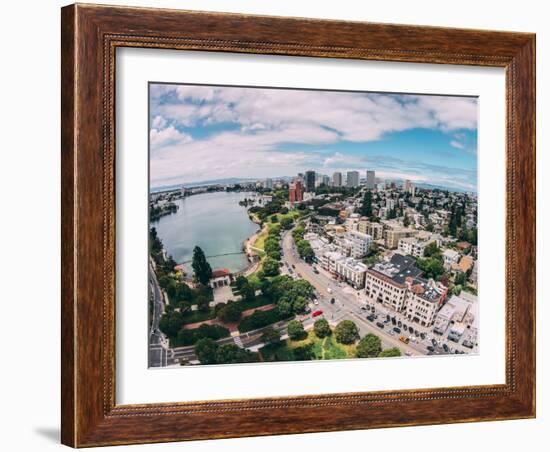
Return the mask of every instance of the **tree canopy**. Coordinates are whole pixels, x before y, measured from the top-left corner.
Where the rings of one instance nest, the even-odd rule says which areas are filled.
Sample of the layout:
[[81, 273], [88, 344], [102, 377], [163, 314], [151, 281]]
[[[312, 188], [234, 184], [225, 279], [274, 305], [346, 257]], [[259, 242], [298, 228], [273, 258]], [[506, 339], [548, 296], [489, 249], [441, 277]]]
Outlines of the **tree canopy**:
[[351, 344], [355, 342], [359, 337], [359, 332], [357, 326], [353, 321], [349, 320], [344, 320], [339, 322], [334, 331], [335, 335], [337, 341], [343, 344]]
[[314, 331], [315, 335], [319, 338], [323, 338], [330, 335], [331, 334], [331, 330], [328, 321], [325, 319], [320, 319], [314, 322]]
[[357, 346], [356, 353], [357, 357], [362, 358], [366, 358], [377, 357], [382, 350], [381, 343], [381, 339], [377, 336], [370, 333], [361, 338]]
[[305, 331], [303, 326], [302, 323], [297, 320], [292, 320], [288, 323], [287, 330], [290, 339], [293, 340], [298, 340], [303, 339], [305, 335]]
[[206, 259], [205, 255], [203, 251], [199, 246], [195, 246], [193, 251], [192, 266], [196, 280], [203, 285], [207, 285], [212, 277], [212, 269], [210, 265]]

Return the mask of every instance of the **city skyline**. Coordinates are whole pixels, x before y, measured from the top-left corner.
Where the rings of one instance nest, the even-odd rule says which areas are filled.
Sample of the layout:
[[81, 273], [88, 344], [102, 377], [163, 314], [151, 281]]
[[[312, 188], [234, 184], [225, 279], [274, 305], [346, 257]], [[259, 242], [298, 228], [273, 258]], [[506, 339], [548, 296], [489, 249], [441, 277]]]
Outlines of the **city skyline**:
[[366, 170], [375, 170], [378, 178], [410, 180], [418, 184], [429, 184], [477, 192], [477, 102], [476, 98], [368, 93], [179, 85], [150, 84], [150, 183], [152, 188], [210, 180], [236, 178], [241, 179], [292, 177], [306, 169], [331, 176], [335, 172], [359, 171], [362, 180]]

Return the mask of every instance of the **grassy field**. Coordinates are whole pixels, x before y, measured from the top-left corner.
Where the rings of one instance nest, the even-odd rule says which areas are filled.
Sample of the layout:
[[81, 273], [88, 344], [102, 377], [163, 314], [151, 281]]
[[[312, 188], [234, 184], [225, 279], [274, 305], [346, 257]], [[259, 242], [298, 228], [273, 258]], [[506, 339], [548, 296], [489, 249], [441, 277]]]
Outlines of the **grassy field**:
[[337, 343], [333, 335], [321, 339], [316, 336], [313, 331], [309, 331], [307, 337], [302, 340], [296, 341], [287, 340], [277, 344], [271, 344], [263, 347], [260, 351], [265, 361], [293, 361], [297, 359], [295, 353], [296, 350], [311, 346], [311, 351], [315, 360], [355, 358], [355, 345], [346, 345]]

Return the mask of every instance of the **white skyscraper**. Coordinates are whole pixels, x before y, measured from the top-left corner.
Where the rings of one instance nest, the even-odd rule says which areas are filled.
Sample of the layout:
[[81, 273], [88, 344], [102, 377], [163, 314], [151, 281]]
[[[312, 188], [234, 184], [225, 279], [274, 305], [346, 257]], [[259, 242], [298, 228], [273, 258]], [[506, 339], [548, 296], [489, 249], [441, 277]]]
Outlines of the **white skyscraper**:
[[369, 189], [374, 189], [375, 187], [375, 179], [376, 181], [375, 175], [375, 171], [373, 170], [367, 170], [366, 173], [366, 188]]
[[352, 187], [350, 188], [358, 187], [359, 185], [359, 172], [357, 171], [349, 171], [347, 172], [346, 181], [347, 187]]
[[340, 172], [334, 172], [333, 175], [333, 186], [336, 187], [341, 187], [342, 185], [342, 173]]
[[268, 189], [273, 189], [273, 180], [271, 178], [267, 178], [265, 181], [265, 188]]

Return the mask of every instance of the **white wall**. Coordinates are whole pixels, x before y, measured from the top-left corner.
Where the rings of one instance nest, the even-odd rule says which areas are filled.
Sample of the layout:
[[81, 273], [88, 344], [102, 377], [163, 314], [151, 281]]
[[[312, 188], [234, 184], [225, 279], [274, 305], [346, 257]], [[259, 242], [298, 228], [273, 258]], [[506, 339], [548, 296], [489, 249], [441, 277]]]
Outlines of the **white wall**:
[[[3, 139], [0, 143], [2, 162], [1, 186], [4, 212], [2, 216], [2, 312], [3, 354], [0, 391], [0, 415], [2, 419], [2, 448], [6, 450], [52, 450], [61, 448], [58, 438], [59, 410], [59, 278], [59, 186], [59, 8], [64, 2], [28, 0], [7, 2], [2, 6], [2, 68], [1, 127]], [[548, 153], [550, 132], [541, 126], [549, 123], [550, 90], [550, 32], [547, 27], [548, 14], [541, 1], [469, 1], [454, 2], [401, 0], [383, 2], [279, 0], [275, 2], [225, 0], [163, 1], [117, 0], [119, 4], [372, 21], [480, 28], [537, 32], [538, 126], [538, 172], [550, 164]], [[132, 449], [121, 447], [115, 450], [165, 450], [222, 451], [238, 449], [244, 451], [303, 450], [312, 446], [317, 450], [395, 450], [403, 448], [410, 452], [425, 450], [438, 444], [449, 452], [488, 447], [505, 452], [528, 448], [533, 451], [543, 450], [542, 441], [543, 431], [550, 429], [550, 416], [548, 412], [548, 354], [544, 353], [549, 343], [541, 319], [550, 317], [550, 308], [544, 305], [542, 284], [538, 283], [538, 418], [534, 420], [486, 423], [257, 438], [175, 444], [136, 446]], [[549, 230], [548, 201], [544, 212], [544, 200], [550, 196], [550, 181], [541, 177], [538, 183], [538, 231]], [[548, 234], [539, 234], [539, 275], [549, 270], [541, 258], [548, 249]]]

